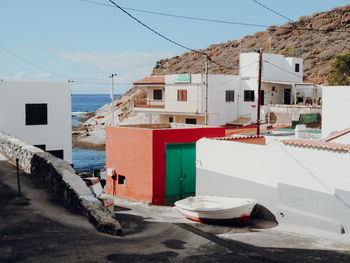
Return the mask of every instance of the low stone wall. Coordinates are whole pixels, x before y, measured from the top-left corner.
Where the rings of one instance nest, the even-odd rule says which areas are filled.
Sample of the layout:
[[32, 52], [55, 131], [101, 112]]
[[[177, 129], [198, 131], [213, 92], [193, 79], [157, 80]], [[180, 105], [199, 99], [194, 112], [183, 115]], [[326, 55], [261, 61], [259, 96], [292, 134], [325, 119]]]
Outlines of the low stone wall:
[[300, 114], [313, 113], [318, 113], [322, 116], [322, 107], [320, 106], [315, 106], [295, 105], [267, 105], [263, 107], [263, 110], [265, 114], [266, 119], [269, 112], [274, 114], [277, 118], [276, 123], [282, 123], [289, 124], [294, 120], [299, 120]]
[[19, 164], [24, 171], [40, 178], [46, 183], [49, 189], [53, 191], [56, 195], [64, 200], [67, 205], [81, 210], [83, 214], [87, 216], [92, 224], [100, 231], [106, 233], [114, 235], [121, 235], [121, 227], [118, 221], [114, 219], [110, 213], [94, 195], [85, 183], [79, 176], [75, 174], [75, 170], [65, 161], [57, 158], [48, 153], [41, 150], [33, 146], [27, 144], [17, 139], [0, 132], [0, 151], [7, 155], [11, 160], [19, 159]]

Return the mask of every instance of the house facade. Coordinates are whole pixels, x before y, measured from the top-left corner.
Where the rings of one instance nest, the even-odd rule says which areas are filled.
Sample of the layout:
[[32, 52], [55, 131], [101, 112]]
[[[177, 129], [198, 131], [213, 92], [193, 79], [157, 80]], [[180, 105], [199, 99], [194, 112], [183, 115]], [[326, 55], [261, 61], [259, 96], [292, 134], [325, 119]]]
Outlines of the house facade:
[[44, 150], [72, 164], [71, 110], [71, 93], [69, 83], [21, 82], [16, 82], [0, 81], [0, 130], [8, 134]]
[[[322, 101], [322, 133], [322, 137], [325, 138], [329, 136], [331, 132], [336, 131], [341, 131], [350, 127], [350, 111], [348, 99], [350, 98], [350, 86], [331, 86], [323, 88], [324, 95]], [[350, 141], [344, 141], [344, 143], [350, 144]], [[344, 140], [344, 138], [341, 139]]]
[[106, 193], [160, 205], [173, 204], [175, 201], [195, 194], [196, 168], [196, 141], [204, 137], [216, 137], [225, 135], [225, 129], [216, 127], [178, 128], [172, 128], [170, 124], [162, 124], [152, 125], [145, 124], [126, 127], [106, 127], [106, 168], [107, 172], [106, 181]]
[[[333, 140], [328, 141], [300, 139], [295, 138], [279, 140], [273, 138], [258, 136], [243, 136], [245, 137], [209, 139], [204, 138], [198, 141], [196, 149], [197, 167], [196, 195], [210, 195], [249, 198], [256, 198], [260, 211], [264, 211], [265, 215], [272, 215], [278, 223], [306, 226], [344, 234], [350, 233], [350, 179], [346, 168], [350, 160], [350, 144], [337, 143]], [[350, 128], [348, 132], [343, 134], [344, 139], [350, 139]]]
[[[258, 67], [259, 53], [242, 53], [240, 57], [240, 75], [200, 74], [176, 74], [161, 76], [151, 76], [135, 82], [134, 86], [147, 86], [147, 101], [142, 104], [136, 102], [133, 109], [137, 112], [142, 112], [150, 115], [155, 114], [160, 115], [160, 122], [170, 122], [207, 125], [215, 126], [223, 125], [243, 117], [247, 118], [251, 122], [256, 121], [256, 114], [258, 98]], [[303, 83], [303, 62], [301, 58], [287, 58], [281, 55], [273, 54], [263, 54], [263, 66], [261, 100], [261, 106], [278, 104], [291, 105], [307, 102], [307, 96], [318, 90], [311, 84]], [[264, 120], [269, 108], [262, 110], [260, 118]], [[153, 122], [150, 116], [149, 123]], [[321, 96], [319, 93], [314, 96]]]

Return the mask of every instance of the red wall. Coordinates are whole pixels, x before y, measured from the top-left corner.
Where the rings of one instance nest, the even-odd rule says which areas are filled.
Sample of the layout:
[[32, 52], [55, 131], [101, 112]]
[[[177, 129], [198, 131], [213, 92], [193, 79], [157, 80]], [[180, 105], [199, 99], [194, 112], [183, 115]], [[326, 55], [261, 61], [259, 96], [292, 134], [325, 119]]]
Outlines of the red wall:
[[137, 200], [142, 200], [152, 202], [153, 188], [153, 179], [152, 130], [148, 129], [129, 128], [117, 127], [106, 127], [106, 168], [114, 168], [117, 174], [125, 176], [125, 185], [120, 185], [117, 181], [113, 181], [110, 176], [106, 176], [106, 191], [109, 195], [113, 193], [113, 182], [115, 182], [115, 195], [126, 197]]
[[194, 128], [192, 129], [165, 129], [153, 130], [153, 196], [152, 203], [161, 205], [165, 205], [165, 143], [180, 143], [195, 142], [204, 137], [210, 138], [211, 137], [225, 137], [225, 128]]
[[106, 176], [106, 193], [113, 194], [113, 183], [114, 187], [115, 195], [133, 199], [146, 201], [161, 205], [165, 205], [165, 143], [180, 143], [195, 142], [201, 138], [206, 137], [223, 137], [225, 134], [225, 128], [208, 128], [174, 129], [160, 129], [156, 130], [148, 129], [120, 127], [106, 127], [106, 168], [112, 168], [116, 170], [117, 175], [122, 175], [126, 177], [125, 185], [120, 185], [117, 181], [113, 181], [110, 176]]

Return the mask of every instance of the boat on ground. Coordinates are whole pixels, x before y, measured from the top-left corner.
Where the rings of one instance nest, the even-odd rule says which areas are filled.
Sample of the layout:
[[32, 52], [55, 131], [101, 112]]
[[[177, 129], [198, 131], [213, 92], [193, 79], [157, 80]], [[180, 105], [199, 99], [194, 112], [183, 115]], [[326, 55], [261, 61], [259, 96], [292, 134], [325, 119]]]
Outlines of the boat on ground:
[[194, 221], [207, 223], [214, 222], [233, 222], [246, 224], [249, 223], [250, 216], [252, 211], [254, 207], [257, 203], [257, 200], [253, 199], [241, 198], [227, 197], [211, 196], [192, 196], [185, 199], [175, 202], [175, 206], [180, 213], [189, 219]]

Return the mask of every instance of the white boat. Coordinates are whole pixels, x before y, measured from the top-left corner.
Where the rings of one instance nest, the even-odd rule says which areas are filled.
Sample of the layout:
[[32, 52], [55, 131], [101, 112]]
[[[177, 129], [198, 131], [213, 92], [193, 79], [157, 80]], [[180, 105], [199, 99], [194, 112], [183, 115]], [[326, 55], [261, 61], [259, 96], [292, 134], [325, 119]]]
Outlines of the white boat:
[[240, 198], [222, 197], [216, 196], [196, 196], [194, 197], [189, 197], [185, 199], [175, 202], [175, 205], [179, 212], [189, 219], [199, 222], [222, 221], [232, 221], [240, 223], [248, 223], [250, 218], [251, 213], [253, 209], [257, 202], [258, 201], [254, 199]]

